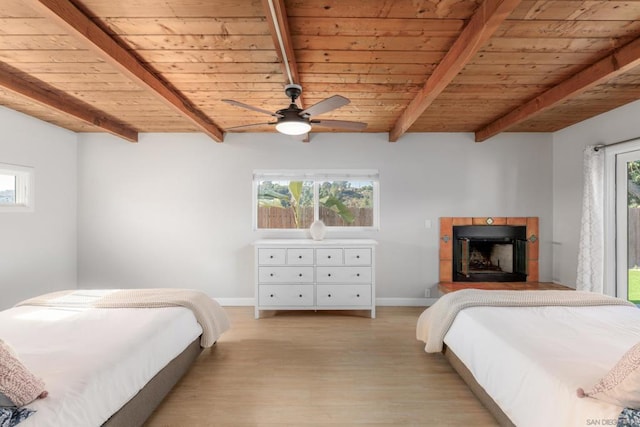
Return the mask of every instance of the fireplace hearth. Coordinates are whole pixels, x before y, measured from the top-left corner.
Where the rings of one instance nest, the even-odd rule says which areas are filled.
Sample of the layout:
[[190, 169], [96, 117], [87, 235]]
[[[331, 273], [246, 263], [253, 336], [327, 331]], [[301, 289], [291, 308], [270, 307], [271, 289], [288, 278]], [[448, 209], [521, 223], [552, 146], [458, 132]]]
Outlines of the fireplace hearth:
[[487, 283], [500, 282], [538, 282], [538, 217], [442, 217], [440, 221], [440, 283], [463, 282]]

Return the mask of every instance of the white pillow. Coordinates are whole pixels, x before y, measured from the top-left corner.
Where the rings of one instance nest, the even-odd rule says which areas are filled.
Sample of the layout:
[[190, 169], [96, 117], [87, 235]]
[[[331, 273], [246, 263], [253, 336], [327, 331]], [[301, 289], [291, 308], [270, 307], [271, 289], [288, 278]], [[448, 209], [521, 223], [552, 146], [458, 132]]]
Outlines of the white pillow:
[[11, 347], [5, 342], [0, 339], [0, 395], [2, 395], [16, 407], [23, 406], [38, 398], [46, 397], [47, 392], [43, 381], [28, 370], [24, 364], [19, 359]]
[[610, 371], [589, 391], [584, 391], [581, 387], [577, 391], [578, 397], [590, 397], [614, 404], [625, 408], [640, 409], [640, 342], [628, 350]]

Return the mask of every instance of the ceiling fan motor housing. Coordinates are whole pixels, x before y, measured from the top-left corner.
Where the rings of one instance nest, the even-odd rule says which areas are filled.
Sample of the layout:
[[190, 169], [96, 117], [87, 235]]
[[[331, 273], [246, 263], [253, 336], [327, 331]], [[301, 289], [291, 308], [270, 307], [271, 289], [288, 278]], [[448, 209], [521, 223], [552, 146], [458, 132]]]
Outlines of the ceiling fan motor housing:
[[308, 116], [300, 115], [301, 109], [293, 102], [288, 108], [284, 109], [278, 110], [276, 114], [278, 116], [276, 124], [276, 129], [283, 134], [292, 135], [301, 135], [306, 133], [312, 128]]
[[309, 121], [307, 117], [303, 117], [298, 114], [302, 111], [296, 104], [291, 103], [288, 108], [284, 109], [278, 110], [276, 114], [281, 117], [278, 117], [278, 122], [293, 122], [291, 121], [307, 122]]

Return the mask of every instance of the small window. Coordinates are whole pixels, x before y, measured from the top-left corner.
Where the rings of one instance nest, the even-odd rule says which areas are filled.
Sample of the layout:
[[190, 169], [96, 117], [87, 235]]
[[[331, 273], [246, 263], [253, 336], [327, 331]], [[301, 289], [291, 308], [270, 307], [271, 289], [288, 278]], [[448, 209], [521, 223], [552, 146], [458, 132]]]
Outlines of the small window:
[[33, 211], [34, 205], [33, 194], [34, 196], [33, 185], [33, 168], [22, 166], [0, 163], [0, 212], [28, 212]]
[[308, 229], [316, 219], [322, 220], [327, 227], [336, 229], [363, 230], [378, 229], [378, 171], [356, 171], [305, 172], [297, 171], [254, 171], [254, 229]]

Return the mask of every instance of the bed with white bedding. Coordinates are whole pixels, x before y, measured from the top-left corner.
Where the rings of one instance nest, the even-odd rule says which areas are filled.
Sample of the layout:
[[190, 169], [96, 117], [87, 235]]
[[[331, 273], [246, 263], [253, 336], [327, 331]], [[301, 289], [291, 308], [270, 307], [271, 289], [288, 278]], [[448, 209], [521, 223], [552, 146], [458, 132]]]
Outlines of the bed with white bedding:
[[[203, 327], [192, 310], [178, 304], [167, 303], [166, 293], [162, 290], [161, 308], [96, 308], [94, 303], [86, 304], [87, 296], [94, 302], [114, 290], [104, 291], [76, 291], [67, 297], [64, 304], [46, 303], [49, 299], [35, 301], [33, 305], [22, 305], [0, 312], [0, 338], [11, 345], [21, 360], [33, 373], [44, 381], [48, 396], [34, 401], [25, 407], [37, 411], [20, 423], [20, 427], [54, 426], [77, 427], [108, 425], [140, 425], [150, 412], [141, 418], [129, 411], [126, 417], [113, 417], [127, 404], [131, 407], [131, 402], [152, 379], [157, 379], [165, 367], [180, 360], [188, 349], [197, 347], [197, 351], [190, 350], [191, 358], [199, 353], [203, 338]], [[206, 346], [211, 346], [229, 326], [225, 313], [215, 301], [202, 312], [215, 311], [204, 327], [211, 329]], [[74, 296], [82, 295], [80, 302]]]
[[[501, 413], [494, 414], [501, 424], [523, 426], [562, 426], [615, 425], [623, 408], [594, 398], [577, 398], [576, 389], [591, 387], [604, 377], [629, 349], [640, 342], [640, 310], [634, 306], [626, 304], [593, 305], [589, 304], [565, 305], [560, 302], [552, 305], [536, 304], [511, 306], [507, 303], [496, 306], [477, 304], [465, 304], [454, 316], [453, 322], [446, 329], [443, 340], [444, 346], [465, 373], [471, 375], [472, 390], [477, 389], [488, 396]], [[428, 308], [420, 317], [417, 327], [417, 338], [425, 342], [427, 351], [438, 351], [438, 344], [429, 341], [431, 335], [438, 335], [433, 326], [440, 320], [432, 317], [439, 311]], [[476, 291], [471, 296], [502, 295], [502, 291]], [[567, 294], [562, 298], [569, 298], [580, 293], [557, 290]], [[527, 291], [512, 291], [517, 297], [525, 296]], [[448, 316], [451, 310], [440, 310]], [[551, 291], [529, 291], [534, 292], [555, 292]]]

